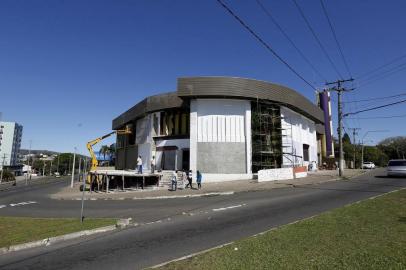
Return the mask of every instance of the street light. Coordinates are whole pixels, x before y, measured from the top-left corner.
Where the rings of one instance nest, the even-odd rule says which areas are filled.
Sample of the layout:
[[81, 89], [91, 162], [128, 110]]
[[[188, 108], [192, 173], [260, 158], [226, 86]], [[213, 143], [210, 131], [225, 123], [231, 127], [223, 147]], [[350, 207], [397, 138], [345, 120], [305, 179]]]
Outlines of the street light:
[[75, 160], [77, 148], [75, 146], [74, 148], [74, 154], [72, 167], [72, 171], [71, 184], [71, 188], [73, 188], [74, 179], [75, 167]]
[[389, 132], [389, 130], [370, 130], [372, 131], [367, 131], [362, 138], [361, 145], [362, 148], [361, 151], [362, 149], [361, 160], [360, 168], [361, 170], [364, 162], [364, 144], [365, 140], [364, 142], [365, 137], [369, 134], [367, 133], [383, 132]]

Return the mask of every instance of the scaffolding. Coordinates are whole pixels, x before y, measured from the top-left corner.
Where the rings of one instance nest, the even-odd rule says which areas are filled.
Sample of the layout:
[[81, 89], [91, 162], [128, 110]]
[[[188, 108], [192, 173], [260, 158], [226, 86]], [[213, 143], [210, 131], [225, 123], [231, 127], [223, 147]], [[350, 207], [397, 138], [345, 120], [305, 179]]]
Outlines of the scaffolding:
[[263, 169], [281, 168], [283, 163], [283, 157], [288, 158], [294, 165], [294, 147], [292, 137], [292, 125], [286, 121], [282, 121], [283, 117], [281, 118], [280, 105], [278, 104], [263, 102], [258, 100], [252, 104], [252, 153], [252, 171], [255, 173]]

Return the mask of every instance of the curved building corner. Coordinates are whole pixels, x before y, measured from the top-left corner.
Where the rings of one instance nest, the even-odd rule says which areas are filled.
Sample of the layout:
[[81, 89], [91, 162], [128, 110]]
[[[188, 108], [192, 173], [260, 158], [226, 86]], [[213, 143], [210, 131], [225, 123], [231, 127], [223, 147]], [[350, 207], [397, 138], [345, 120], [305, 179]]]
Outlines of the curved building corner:
[[192, 170], [194, 174], [198, 170], [202, 172], [205, 182], [244, 179], [251, 179], [258, 170], [285, 167], [306, 166], [311, 162], [320, 162], [324, 118], [323, 111], [299, 93], [287, 87], [263, 81], [249, 79], [228, 77], [190, 77], [188, 78], [179, 78], [176, 92], [147, 97], [136, 105], [113, 120], [113, 130], [128, 127], [133, 131], [131, 135], [117, 135], [116, 169], [135, 169], [138, 154], [142, 156], [144, 168], [149, 169], [151, 156], [155, 156], [157, 170]]

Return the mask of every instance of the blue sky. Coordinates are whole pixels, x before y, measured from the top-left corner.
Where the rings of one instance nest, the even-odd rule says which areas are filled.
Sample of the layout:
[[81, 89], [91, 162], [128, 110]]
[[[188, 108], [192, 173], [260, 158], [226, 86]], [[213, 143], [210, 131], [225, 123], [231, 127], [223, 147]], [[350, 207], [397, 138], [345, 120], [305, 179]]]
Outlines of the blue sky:
[[[3, 114], [3, 120], [20, 122], [24, 127], [23, 147], [28, 148], [31, 139], [33, 149], [46, 149], [60, 151], [72, 151], [76, 145], [81, 153], [86, 153], [85, 146], [87, 141], [110, 131], [112, 119], [148, 95], [175, 90], [177, 77], [188, 76], [238, 76], [270, 81], [288, 86], [300, 92], [310, 99], [315, 100], [314, 90], [303, 83], [247, 33], [215, 0], [195, 1], [89, 1], [85, 0], [77, 1], [37, 1], [1, 0], [0, 8], [0, 110]], [[406, 38], [404, 34], [406, 1], [337, 1], [325, 0], [325, 4], [333, 23], [351, 72], [355, 77], [406, 53]], [[231, 8], [238, 14], [256, 31], [288, 62], [315, 86], [322, 87], [324, 83], [300, 57], [262, 11], [254, 0], [246, 1], [227, 1]], [[310, 61], [329, 80], [337, 80], [338, 76], [323, 54], [291, 1], [262, 1]], [[346, 71], [318, 0], [297, 0], [340, 72], [346, 76]], [[405, 93], [406, 71], [402, 71], [384, 79], [368, 84], [345, 96], [343, 101], [350, 101]], [[369, 130], [390, 130], [384, 133], [371, 133], [366, 137], [376, 142], [385, 137], [406, 134], [405, 118], [388, 119], [349, 119], [345, 121], [346, 127], [361, 127], [361, 137]], [[364, 117], [399, 115], [406, 114], [406, 103], [397, 106], [358, 115]], [[344, 106], [347, 112], [392, 102], [399, 98], [367, 103], [349, 103]], [[362, 85], [356, 80], [354, 85]]]

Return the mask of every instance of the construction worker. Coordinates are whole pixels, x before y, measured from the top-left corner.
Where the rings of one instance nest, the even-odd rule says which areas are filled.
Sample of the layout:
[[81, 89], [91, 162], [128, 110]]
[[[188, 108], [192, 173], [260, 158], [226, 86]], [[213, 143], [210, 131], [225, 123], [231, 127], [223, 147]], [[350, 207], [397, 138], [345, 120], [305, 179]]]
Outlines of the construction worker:
[[154, 174], [156, 163], [155, 156], [152, 156], [151, 161], [151, 173]]
[[137, 163], [138, 173], [141, 174], [143, 173], [142, 168], [142, 159], [140, 154], [139, 157], [137, 159]]
[[176, 191], [177, 189], [177, 171], [173, 171], [172, 174], [171, 182], [172, 184], [172, 191]]

